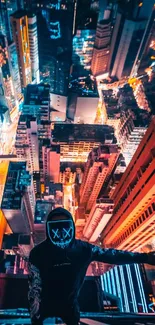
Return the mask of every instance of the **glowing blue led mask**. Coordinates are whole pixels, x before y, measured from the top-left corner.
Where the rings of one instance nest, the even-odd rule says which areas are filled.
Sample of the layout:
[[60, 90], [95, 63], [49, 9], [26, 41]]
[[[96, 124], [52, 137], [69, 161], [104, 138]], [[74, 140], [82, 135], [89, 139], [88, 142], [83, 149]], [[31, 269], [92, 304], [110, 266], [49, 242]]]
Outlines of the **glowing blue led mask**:
[[48, 221], [47, 224], [47, 229], [48, 235], [53, 245], [63, 249], [67, 247], [71, 242], [74, 236], [74, 228], [73, 221], [71, 220], [57, 220], [55, 221]]

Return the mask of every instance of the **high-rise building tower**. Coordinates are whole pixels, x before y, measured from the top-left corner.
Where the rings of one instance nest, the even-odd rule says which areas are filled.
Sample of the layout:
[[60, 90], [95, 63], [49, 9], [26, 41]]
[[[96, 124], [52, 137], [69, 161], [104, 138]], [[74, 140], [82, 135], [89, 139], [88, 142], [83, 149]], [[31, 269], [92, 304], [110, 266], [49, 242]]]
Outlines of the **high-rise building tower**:
[[20, 108], [20, 105], [23, 101], [23, 97], [21, 93], [21, 84], [19, 70], [18, 62], [18, 58], [16, 46], [14, 42], [10, 44], [9, 43], [8, 49], [9, 53], [9, 57], [11, 65], [12, 71], [13, 82], [16, 93], [17, 98], [19, 106]]
[[[106, 15], [105, 16], [106, 18], [98, 22], [97, 26], [95, 42], [94, 46], [93, 55], [91, 66], [91, 70], [93, 75], [96, 76], [101, 75], [107, 72], [109, 59], [110, 49], [111, 30], [110, 11], [106, 11]], [[107, 14], [108, 12], [108, 16]]]
[[151, 60], [151, 58], [153, 50], [155, 50], [155, 4], [152, 4], [152, 9], [150, 13], [150, 16], [147, 23], [143, 37], [135, 60], [132, 68], [130, 77], [133, 77], [137, 75], [138, 70], [139, 68], [141, 72], [144, 72], [145, 69], [148, 68], [149, 62], [152, 63]]
[[25, 11], [21, 10], [22, 11], [18, 11], [12, 15], [11, 16], [12, 29], [13, 35], [13, 39], [16, 45], [18, 57], [18, 61], [20, 74], [21, 84], [22, 88], [25, 88], [32, 80], [31, 68], [30, 51], [29, 41], [28, 28], [28, 20], [27, 15]]
[[145, 248], [146, 244], [149, 247], [153, 247], [154, 243], [155, 209], [155, 203], [154, 199], [155, 191], [155, 168], [154, 170], [155, 162], [155, 119], [153, 118], [150, 125], [143, 138], [136, 152], [122, 177], [113, 194], [112, 197], [114, 201], [114, 210], [112, 218], [104, 230], [102, 235], [104, 239], [104, 245], [108, 247], [114, 247], [114, 248], [132, 251], [139, 251]]
[[113, 31], [111, 42], [110, 51], [109, 67], [108, 68], [111, 74], [111, 76], [115, 76], [119, 79], [124, 76], [130, 76], [131, 71], [133, 75], [133, 66], [135, 70], [136, 63], [141, 57], [141, 52], [144, 48], [147, 41], [148, 35], [144, 38], [145, 33], [144, 32], [153, 7], [154, 2], [153, 0], [147, 1], [148, 0], [138, 1], [128, 1], [124, 0], [119, 3], [118, 10], [115, 21]]
[[136, 57], [138, 49], [140, 45], [140, 39], [142, 38], [145, 28], [146, 24], [146, 20], [136, 20], [124, 19], [124, 18], [123, 14], [119, 13], [118, 14], [116, 19], [115, 28], [113, 33], [113, 37], [111, 43], [111, 55], [112, 55], [110, 64], [111, 76], [115, 76], [119, 79], [124, 76], [129, 76], [131, 72], [133, 65], [133, 63]]
[[8, 48], [8, 43], [6, 38], [4, 35], [0, 35], [0, 80], [1, 84], [3, 87], [4, 93], [7, 103], [10, 113], [10, 117], [11, 115], [11, 113], [16, 110], [18, 111], [18, 105], [16, 93], [13, 80], [13, 76], [12, 72]]
[[22, 160], [23, 158], [27, 160], [29, 170], [34, 173], [40, 171], [42, 181], [46, 180], [45, 179], [43, 161], [43, 157], [42, 150], [44, 146], [43, 141], [46, 140], [46, 146], [49, 146], [51, 142], [51, 131], [50, 112], [49, 108], [50, 100], [49, 89], [50, 89], [49, 85], [40, 84], [38, 85], [28, 85], [25, 91], [25, 98], [21, 116], [20, 117], [17, 129], [16, 142], [15, 146], [18, 158]]
[[85, 206], [86, 209], [89, 213], [93, 205], [96, 201], [104, 183], [113, 170], [119, 155], [119, 153], [117, 145], [112, 144], [110, 145], [102, 145], [98, 148], [93, 149], [90, 153], [85, 167], [85, 170], [80, 191], [80, 204], [81, 206]]
[[47, 146], [46, 144], [45, 147], [43, 142], [42, 151], [43, 164], [43, 168], [45, 183], [47, 182], [48, 185], [49, 181], [53, 183], [59, 183], [60, 164], [60, 146], [58, 145], [52, 145]]
[[109, 221], [112, 215], [113, 211], [113, 202], [111, 199], [107, 198], [103, 198], [101, 199], [97, 199], [94, 204], [90, 212], [89, 216], [86, 221], [85, 226], [83, 230], [83, 237], [91, 242], [95, 242], [98, 240], [99, 236]]
[[2, 203], [1, 207], [5, 217], [6, 218], [11, 229], [13, 233], [20, 234], [24, 234], [29, 236], [30, 240], [30, 245], [29, 249], [33, 248], [33, 242], [32, 235], [34, 227], [33, 221], [34, 219], [35, 197], [32, 180], [31, 176], [27, 170], [26, 172], [26, 162], [10, 162], [3, 195]]
[[39, 61], [38, 46], [38, 42], [37, 23], [37, 19], [35, 14], [31, 13], [28, 12], [28, 33], [29, 37], [30, 55], [31, 62], [32, 76], [32, 82], [35, 83], [39, 83], [40, 79], [39, 70]]
[[49, 106], [50, 108], [50, 85], [41, 83], [37, 85], [28, 85], [26, 89], [25, 90], [25, 96], [23, 108], [22, 113], [24, 115], [30, 115], [37, 118], [38, 121], [49, 121], [50, 119], [50, 111]]
[[[69, 78], [71, 67], [72, 62], [71, 58], [72, 52], [72, 34], [73, 12], [69, 10], [52, 10], [52, 4], [54, 7], [54, 2], [48, 6], [45, 5], [45, 1], [43, 1], [37, 15], [38, 31], [39, 54], [40, 68], [40, 80], [51, 85], [51, 93], [66, 96], [68, 89]], [[69, 5], [66, 2], [66, 7], [64, 3], [64, 9]], [[41, 10], [43, 6], [44, 10]], [[73, 5], [73, 1], [71, 5]]]
[[16, 144], [15, 142], [16, 153], [19, 160], [26, 160], [28, 168], [31, 173], [38, 172], [39, 172], [39, 147], [38, 130], [36, 118], [29, 116], [21, 115], [18, 123], [16, 137]]
[[6, 39], [10, 42], [12, 39], [12, 35], [10, 19], [10, 15], [14, 13], [18, 8], [17, 4], [17, 0], [3, 0], [5, 1], [0, 1], [0, 32], [8, 38]]
[[93, 50], [95, 39], [95, 29], [78, 29], [76, 32], [75, 36], [73, 38], [73, 51], [72, 55], [73, 67], [73, 73], [75, 73], [75, 76], [87, 75], [90, 73], [91, 63], [93, 55]]

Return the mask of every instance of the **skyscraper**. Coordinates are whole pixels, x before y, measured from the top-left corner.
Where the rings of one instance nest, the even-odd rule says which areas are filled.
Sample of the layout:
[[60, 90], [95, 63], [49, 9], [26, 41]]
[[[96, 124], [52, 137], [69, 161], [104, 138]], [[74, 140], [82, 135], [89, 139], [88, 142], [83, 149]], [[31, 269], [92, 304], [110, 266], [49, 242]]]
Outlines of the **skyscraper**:
[[11, 64], [12, 72], [13, 82], [16, 93], [17, 98], [19, 106], [20, 108], [20, 104], [23, 102], [23, 98], [21, 88], [21, 84], [19, 70], [18, 62], [18, 58], [15, 42], [11, 43], [10, 44], [8, 47], [10, 63]]
[[73, 162], [86, 162], [89, 154], [92, 149], [98, 147], [101, 143], [108, 144], [106, 145], [116, 143], [116, 139], [114, 135], [114, 130], [112, 127], [105, 125], [83, 124], [59, 124], [54, 124], [54, 128], [52, 131], [52, 139], [53, 143], [60, 145], [60, 161]]
[[10, 19], [10, 15], [14, 13], [18, 8], [17, 4], [17, 0], [7, 0], [3, 1], [0, 1], [0, 32], [8, 38], [6, 39], [10, 42], [12, 39], [12, 35]]
[[76, 32], [75, 36], [73, 38], [73, 52], [72, 56], [73, 66], [73, 70], [72, 74], [76, 76], [81, 76], [88, 75], [90, 72], [92, 58], [93, 54], [93, 50], [95, 39], [95, 29], [78, 29]]
[[49, 182], [55, 183], [59, 183], [60, 164], [60, 146], [58, 145], [53, 145], [49, 144], [49, 146], [47, 145], [45, 145], [45, 147], [43, 142], [42, 150], [43, 164], [43, 168], [45, 185], [47, 184], [48, 186]]
[[91, 64], [91, 70], [93, 75], [96, 76], [101, 75], [107, 72], [108, 70], [108, 66], [110, 51], [111, 28], [110, 13], [110, 11], [106, 11], [105, 17], [106, 18], [98, 22], [96, 31], [96, 35], [93, 53], [93, 56]]
[[16, 93], [14, 86], [13, 77], [10, 61], [9, 53], [8, 49], [8, 45], [6, 37], [4, 35], [0, 35], [0, 60], [1, 58], [0, 67], [0, 81], [3, 87], [4, 93], [7, 103], [10, 113], [10, 117], [11, 115], [11, 113], [16, 110], [18, 111], [18, 105]]
[[123, 312], [134, 312], [136, 313], [141, 312], [145, 313], [149, 312], [149, 297], [145, 273], [144, 266], [136, 264], [130, 265], [122, 265], [116, 266], [103, 274], [101, 277], [102, 289], [109, 294], [113, 294], [115, 297], [119, 297], [120, 305], [120, 310]]
[[17, 233], [26, 234], [31, 236], [31, 232], [33, 232], [33, 223], [34, 213], [35, 199], [33, 187], [32, 183], [32, 179], [28, 171], [26, 171], [26, 162], [10, 162], [7, 177], [3, 195], [2, 204], [2, 210], [6, 218], [13, 233]]
[[50, 103], [50, 85], [41, 83], [37, 85], [28, 85], [26, 89], [25, 90], [25, 96], [24, 103], [22, 113], [24, 115], [30, 115], [37, 118], [38, 121], [49, 121], [50, 119], [50, 113], [49, 109]]
[[94, 204], [92, 208], [86, 221], [85, 226], [83, 230], [83, 234], [84, 238], [88, 240], [90, 242], [96, 242], [98, 239], [101, 233], [110, 219], [112, 215], [113, 211], [113, 202], [111, 199], [107, 198], [103, 198], [101, 199], [97, 199]]
[[119, 155], [119, 153], [117, 145], [113, 144], [109, 145], [102, 145], [98, 148], [93, 149], [90, 153], [86, 164], [83, 178], [80, 190], [80, 205], [85, 207], [88, 212], [91, 210], [93, 205], [96, 201], [104, 183], [108, 177], [111, 173], [115, 165]]
[[25, 98], [21, 116], [18, 123], [15, 148], [18, 158], [22, 160], [23, 158], [27, 160], [29, 170], [34, 173], [34, 172], [40, 172], [41, 179], [44, 183], [45, 179], [43, 160], [43, 148], [46, 141], [46, 146], [49, 146], [51, 142], [51, 129], [50, 114], [49, 105], [50, 101], [49, 94], [49, 85], [40, 84], [36, 85], [28, 85], [25, 91]]
[[[133, 63], [136, 57], [138, 49], [140, 45], [140, 41], [143, 35], [145, 28], [146, 24], [146, 20], [134, 20], [124, 19], [124, 18], [123, 14], [119, 13], [118, 14], [116, 20], [115, 31], [114, 29], [113, 37], [111, 43], [111, 51], [112, 57], [110, 69], [111, 71], [111, 76], [115, 76], [119, 79], [124, 76], [129, 76], [131, 72], [133, 65]], [[118, 31], [117, 36], [116, 38], [116, 30]], [[113, 46], [113, 42], [115, 43]], [[120, 31], [121, 28], [121, 33]]]
[[39, 148], [38, 129], [36, 117], [21, 115], [18, 123], [16, 137], [16, 144], [15, 142], [16, 153], [19, 160], [26, 160], [28, 168], [31, 173], [38, 172], [39, 172]]
[[153, 248], [154, 242], [154, 227], [155, 223], [154, 219], [155, 213], [155, 205], [154, 201], [155, 189], [155, 171], [154, 167], [155, 163], [155, 119], [153, 118], [151, 123], [130, 163], [116, 188], [112, 196], [114, 203], [114, 210], [112, 218], [104, 230], [102, 235], [104, 239], [104, 244], [109, 247], [134, 251], [139, 251], [145, 248], [146, 244]]
[[151, 59], [151, 57], [153, 53], [155, 48], [154, 44], [155, 36], [155, 5], [152, 4], [152, 11], [150, 12], [150, 16], [147, 23], [143, 37], [133, 65], [131, 72], [131, 77], [133, 77], [137, 75], [139, 68], [140, 70], [140, 72], [144, 72], [144, 70], [148, 67], [149, 63], [152, 64]]
[[30, 56], [31, 61], [32, 77], [32, 82], [35, 83], [39, 83], [40, 79], [39, 68], [39, 61], [38, 46], [38, 42], [37, 23], [37, 19], [36, 15], [30, 12], [28, 12], [28, 32], [29, 38]]
[[22, 88], [25, 88], [32, 80], [31, 68], [30, 51], [29, 39], [28, 28], [28, 21], [27, 14], [25, 11], [21, 10], [22, 11], [18, 11], [12, 15], [11, 16], [12, 29], [13, 35], [13, 39], [16, 45], [17, 52], [18, 56], [18, 60], [19, 68], [21, 83]]
[[59, 10], [51, 9], [49, 7], [39, 11], [37, 16], [38, 32], [39, 51], [40, 73], [40, 77], [43, 82], [50, 84], [52, 93], [66, 96], [68, 89], [69, 78], [71, 66], [72, 44], [72, 13], [68, 10]]
[[[148, 0], [140, 1], [123, 1], [119, 3], [118, 10], [115, 21], [113, 31], [111, 42], [110, 50], [109, 69], [111, 76], [115, 76], [119, 79], [124, 76], [130, 76], [131, 72], [135, 66], [137, 59], [137, 53], [140, 60], [140, 52], [145, 45], [144, 42], [141, 48], [141, 46], [145, 29], [150, 15], [153, 7], [153, 0], [147, 1]], [[145, 43], [147, 42], [147, 38], [145, 38]]]

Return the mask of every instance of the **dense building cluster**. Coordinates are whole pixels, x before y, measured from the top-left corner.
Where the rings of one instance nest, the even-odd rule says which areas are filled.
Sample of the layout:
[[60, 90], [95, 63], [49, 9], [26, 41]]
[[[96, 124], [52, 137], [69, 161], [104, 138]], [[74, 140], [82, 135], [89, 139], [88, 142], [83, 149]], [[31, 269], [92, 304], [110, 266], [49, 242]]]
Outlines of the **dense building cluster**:
[[[57, 207], [64, 207], [72, 213], [76, 228], [76, 237], [95, 244], [101, 247], [143, 252], [155, 250], [155, 171], [155, 104], [154, 100], [155, 84], [155, 5], [153, 0], [134, 1], [130, 0], [118, 0], [86, 1], [88, 10], [84, 9], [85, 1], [67, 0], [54, 1], [32, 0], [0, 0], [0, 248], [5, 256], [0, 272], [27, 274], [27, 258], [31, 249], [45, 238], [45, 224], [47, 216], [51, 210]], [[107, 293], [121, 298], [122, 311], [138, 311], [138, 295], [133, 301], [133, 308], [129, 307], [131, 297], [124, 295], [122, 288], [118, 289], [118, 279], [124, 282], [124, 291], [131, 285], [133, 276], [140, 280], [145, 267], [129, 266], [111, 268], [94, 262], [88, 270], [88, 275], [102, 275], [102, 284]], [[150, 300], [155, 294], [155, 273], [147, 267], [146, 272], [151, 285], [152, 294]], [[143, 288], [143, 312], [149, 312], [146, 303], [149, 298]], [[120, 290], [120, 295], [116, 291]]]

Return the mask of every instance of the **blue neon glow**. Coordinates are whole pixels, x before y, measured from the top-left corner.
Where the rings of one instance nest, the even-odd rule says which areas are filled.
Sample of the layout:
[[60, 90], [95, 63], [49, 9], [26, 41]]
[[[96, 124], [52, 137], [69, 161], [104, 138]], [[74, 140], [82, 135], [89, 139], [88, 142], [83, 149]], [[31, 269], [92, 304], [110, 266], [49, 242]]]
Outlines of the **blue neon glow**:
[[131, 274], [131, 271], [129, 265], [126, 265], [127, 272], [129, 283], [130, 291], [132, 299], [134, 312], [138, 312], [138, 310], [136, 300], [135, 293], [134, 289], [133, 282]]
[[50, 22], [50, 29], [49, 29], [51, 33], [50, 38], [53, 39], [57, 39], [61, 38], [61, 35], [60, 22], [58, 21], [54, 22]]
[[126, 289], [125, 278], [124, 280], [123, 266], [121, 265], [119, 266], [121, 278], [123, 290], [123, 293], [125, 302], [125, 306], [126, 312], [130, 312], [129, 303], [129, 302]]
[[123, 304], [121, 291], [119, 279], [117, 266], [116, 268], [115, 266], [114, 270], [116, 278], [116, 282], [117, 288], [118, 296], [120, 299], [122, 310], [124, 313], [124, 308]]
[[109, 293], [112, 294], [111, 282], [110, 281], [110, 275], [108, 271], [107, 274], [107, 279], [108, 283]]
[[114, 273], [113, 269], [110, 270], [112, 282], [112, 291], [114, 295], [118, 295], [116, 293], [116, 288], [114, 278]]
[[106, 272], [103, 276], [104, 283], [105, 291], [106, 292], [108, 292], [108, 288], [107, 283], [106, 274]]
[[147, 314], [148, 310], [146, 300], [144, 292], [144, 290], [143, 286], [140, 272], [139, 267], [137, 264], [134, 264], [134, 266], [136, 273], [138, 285], [141, 298], [141, 300], [143, 308], [143, 312], [146, 312]]
[[154, 303], [150, 303], [148, 306], [149, 309], [154, 313], [155, 313], [155, 310], [151, 307], [155, 305]]
[[104, 292], [104, 285], [103, 278], [103, 274], [101, 277], [101, 283], [102, 289]]

